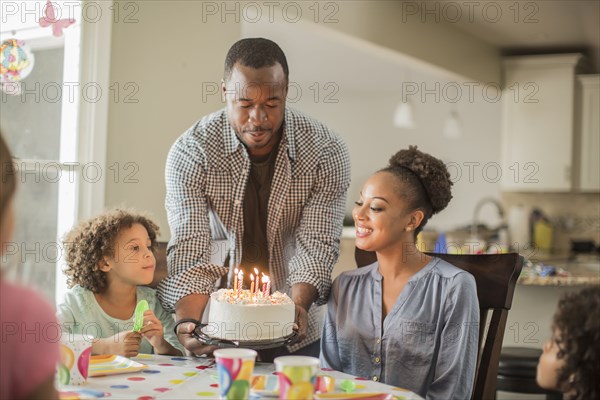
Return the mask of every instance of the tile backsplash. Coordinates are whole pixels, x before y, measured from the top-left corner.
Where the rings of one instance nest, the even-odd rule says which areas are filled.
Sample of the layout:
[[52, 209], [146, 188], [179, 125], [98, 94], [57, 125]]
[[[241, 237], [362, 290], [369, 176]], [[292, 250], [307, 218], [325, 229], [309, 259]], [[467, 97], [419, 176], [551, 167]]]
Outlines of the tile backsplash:
[[527, 215], [536, 207], [549, 217], [554, 228], [553, 237], [553, 253], [564, 253], [570, 251], [570, 239], [587, 240], [593, 240], [597, 246], [600, 242], [600, 193], [526, 193], [504, 192], [502, 196], [502, 203], [507, 211], [512, 206], [523, 205], [527, 211]]

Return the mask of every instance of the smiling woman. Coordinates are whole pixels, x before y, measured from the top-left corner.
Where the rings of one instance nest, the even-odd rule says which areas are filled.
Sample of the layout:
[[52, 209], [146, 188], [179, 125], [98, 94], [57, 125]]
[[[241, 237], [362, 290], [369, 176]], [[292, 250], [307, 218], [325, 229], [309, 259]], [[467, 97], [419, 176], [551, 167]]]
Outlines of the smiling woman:
[[390, 165], [370, 177], [365, 184], [353, 212], [356, 229], [356, 248], [376, 252], [378, 261], [366, 267], [343, 273], [335, 280], [328, 306], [325, 328], [323, 332], [321, 358], [323, 365], [340, 371], [409, 389], [427, 398], [461, 399], [470, 398], [477, 358], [477, 338], [479, 314], [475, 282], [473, 276], [441, 259], [423, 254], [416, 247], [415, 238], [430, 217], [444, 209], [452, 197], [450, 176], [443, 162], [412, 147], [399, 152], [390, 159]]

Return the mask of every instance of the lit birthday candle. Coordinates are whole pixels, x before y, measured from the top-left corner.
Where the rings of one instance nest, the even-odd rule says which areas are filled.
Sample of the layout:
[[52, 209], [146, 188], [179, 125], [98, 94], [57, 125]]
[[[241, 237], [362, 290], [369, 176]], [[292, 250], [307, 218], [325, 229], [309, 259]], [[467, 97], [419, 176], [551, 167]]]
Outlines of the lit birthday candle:
[[237, 291], [238, 281], [238, 275], [239, 271], [238, 268], [235, 268], [234, 271], [234, 281], [233, 290], [236, 291]]
[[255, 282], [254, 281], [254, 276], [251, 272], [250, 278], [251, 282], [250, 295], [252, 297], [254, 293]]
[[237, 296], [240, 297], [243, 286], [243, 271], [239, 271], [238, 276], [238, 277]]
[[270, 295], [271, 287], [270, 279], [267, 275], [267, 285], [266, 289], [267, 293], [267, 298]]
[[268, 276], [264, 275], [263, 275], [262, 279], [263, 285], [263, 297], [268, 297], [270, 293], [270, 280]]
[[[260, 292], [259, 281], [259, 273], [257, 268], [254, 268], [254, 272], [256, 277], [256, 293], [255, 291], [254, 295], [258, 295], [259, 290]], [[253, 294], [252, 291], [251, 289], [251, 294]]]

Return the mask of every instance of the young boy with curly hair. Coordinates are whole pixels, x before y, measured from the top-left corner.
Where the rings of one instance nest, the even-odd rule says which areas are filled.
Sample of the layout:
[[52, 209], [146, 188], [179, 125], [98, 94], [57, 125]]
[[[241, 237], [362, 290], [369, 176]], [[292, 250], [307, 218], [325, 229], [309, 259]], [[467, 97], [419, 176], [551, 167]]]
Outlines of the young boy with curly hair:
[[600, 386], [597, 381], [600, 374], [600, 286], [596, 285], [584, 289], [578, 293], [568, 294], [559, 301], [558, 308], [553, 320], [553, 338], [545, 344], [537, 369], [537, 382], [542, 388], [559, 390], [566, 394], [565, 398], [583, 400], [600, 398]]
[[[58, 317], [64, 330], [74, 333], [81, 333], [93, 336], [92, 354], [116, 354], [131, 357], [141, 353], [152, 353], [172, 355], [182, 355], [182, 347], [173, 332], [174, 321], [157, 300], [154, 289], [143, 287], [152, 281], [156, 265], [154, 253], [158, 226], [148, 218], [130, 211], [114, 210], [84, 222], [67, 234], [64, 241], [67, 266], [65, 273], [68, 277], [69, 292], [65, 295], [65, 300], [58, 308]], [[143, 328], [138, 332], [132, 331], [134, 313], [137, 303], [145, 299], [150, 307], [144, 314]]]

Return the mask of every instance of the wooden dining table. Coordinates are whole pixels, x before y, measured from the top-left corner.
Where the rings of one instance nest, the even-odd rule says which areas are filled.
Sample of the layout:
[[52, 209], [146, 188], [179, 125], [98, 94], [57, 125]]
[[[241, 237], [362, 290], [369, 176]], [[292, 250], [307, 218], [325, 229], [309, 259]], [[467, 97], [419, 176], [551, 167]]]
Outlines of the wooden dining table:
[[[90, 375], [86, 383], [81, 386], [58, 385], [60, 398], [66, 400], [107, 398], [107, 400], [126, 399], [148, 400], [159, 399], [219, 399], [218, 374], [214, 359], [206, 357], [181, 357], [142, 354], [130, 359], [112, 357], [112, 366], [95, 356], [90, 365]], [[317, 375], [329, 376], [334, 385], [333, 390], [325, 394], [317, 394], [316, 398], [343, 399], [357, 398], [368, 399], [381, 399], [416, 400], [422, 398], [411, 391], [328, 369], [322, 368]], [[273, 376], [275, 371], [274, 365], [270, 363], [256, 363], [252, 377]], [[252, 390], [250, 399], [277, 399], [272, 393], [264, 396], [264, 392]], [[340, 386], [344, 381], [347, 388], [349, 380], [355, 388], [351, 393], [344, 392]], [[124, 361], [119, 364], [118, 359]]]

